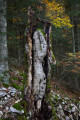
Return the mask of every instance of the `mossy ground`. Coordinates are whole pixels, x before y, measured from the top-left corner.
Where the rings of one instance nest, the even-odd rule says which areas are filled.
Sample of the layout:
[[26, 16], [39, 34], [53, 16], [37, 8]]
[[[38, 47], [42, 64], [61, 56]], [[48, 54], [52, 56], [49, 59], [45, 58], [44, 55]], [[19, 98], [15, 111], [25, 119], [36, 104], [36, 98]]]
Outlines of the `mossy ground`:
[[3, 83], [3, 86], [7, 88], [9, 87], [9, 84]]

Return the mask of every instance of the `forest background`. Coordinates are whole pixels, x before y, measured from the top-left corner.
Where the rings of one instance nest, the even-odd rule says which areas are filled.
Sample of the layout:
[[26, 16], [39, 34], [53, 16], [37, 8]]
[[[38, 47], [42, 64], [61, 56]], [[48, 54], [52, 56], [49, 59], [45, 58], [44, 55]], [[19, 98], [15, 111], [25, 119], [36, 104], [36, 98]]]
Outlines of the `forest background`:
[[[23, 1], [7, 1], [7, 20], [8, 24], [7, 29], [8, 41], [7, 39], [8, 45], [8, 55], [9, 65], [14, 64], [16, 67], [18, 64], [18, 67], [24, 66], [24, 62], [25, 60], [24, 55], [26, 39], [25, 35], [25, 30], [28, 24], [27, 7], [28, 5], [32, 6], [32, 7], [35, 12], [35, 19], [36, 19], [38, 15], [41, 19], [45, 19], [51, 21], [52, 25], [52, 31], [51, 36], [52, 48], [51, 48], [53, 52], [55, 57], [53, 58], [57, 61], [56, 65], [52, 65], [53, 72], [52, 75], [52, 79], [54, 80], [58, 80], [59, 82], [63, 82], [69, 86], [73, 88], [75, 87], [78, 91], [79, 89], [80, 83], [79, 78], [80, 80], [80, 69], [79, 65], [80, 57], [80, 5], [78, 0], [72, 0], [64, 1], [57, 0], [59, 1], [49, 1], [45, 0], [41, 2], [39, 1], [34, 1], [36, 2], [31, 1], [27, 2], [26, 0], [22, 2]], [[34, 7], [37, 6], [36, 8]]]
[[[50, 23], [52, 27], [51, 33], [50, 35], [51, 43], [50, 50], [52, 51], [52, 55], [53, 61], [51, 64], [51, 73], [50, 84], [53, 83], [51, 88], [58, 89], [57, 83], [64, 85], [69, 89], [75, 92], [75, 90], [80, 91], [80, 1], [78, 0], [34, 0], [36, 1], [30, 0], [23, 0], [25, 1], [19, 0], [13, 0], [15, 1], [7, 0], [8, 1], [4, 0], [1, 1], [0, 2], [0, 52], [0, 80], [4, 86], [8, 86], [8, 83], [14, 87], [21, 90], [23, 92], [25, 87], [27, 84], [27, 70], [28, 68], [26, 63], [28, 59], [25, 54], [25, 46], [27, 42], [27, 37], [26, 33], [28, 32], [29, 21], [28, 20], [28, 9], [29, 5], [31, 7], [33, 11], [35, 24], [33, 25], [35, 26], [37, 25], [38, 30], [40, 30], [43, 34], [44, 35], [43, 29], [43, 25], [40, 23], [37, 24], [38, 21], [45, 21]], [[14, 75], [13, 75], [15, 70], [16, 70], [20, 72], [20, 76]], [[3, 78], [5, 79], [3, 83]]]

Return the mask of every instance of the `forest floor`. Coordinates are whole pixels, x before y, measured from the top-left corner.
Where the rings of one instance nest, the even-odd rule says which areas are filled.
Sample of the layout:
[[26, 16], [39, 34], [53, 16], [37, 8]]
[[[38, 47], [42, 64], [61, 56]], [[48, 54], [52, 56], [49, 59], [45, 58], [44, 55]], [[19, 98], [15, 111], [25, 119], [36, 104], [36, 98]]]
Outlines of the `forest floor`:
[[56, 80], [57, 81], [51, 81], [52, 89], [52, 91], [53, 89], [55, 93], [56, 91], [56, 93], [61, 95], [63, 97], [67, 97], [73, 99], [79, 99], [80, 95], [80, 92], [74, 89], [70, 88], [68, 88], [70, 87], [63, 84]]
[[[10, 83], [9, 85], [3, 84], [0, 85], [0, 118], [1, 118], [0, 120], [27, 120], [24, 118], [26, 118], [25, 114], [25, 110], [21, 105], [21, 109], [20, 106], [20, 102], [22, 99], [23, 91], [23, 87], [24, 89], [23, 85], [25, 78], [24, 70], [20, 69], [11, 68], [10, 73]], [[51, 97], [51, 103], [52, 107], [54, 105], [55, 112], [53, 112], [54, 119], [53, 117], [52, 120], [58, 120], [58, 117], [60, 119], [59, 120], [80, 120], [80, 93], [77, 91], [61, 84], [60, 83], [58, 80], [54, 80], [56, 81], [51, 81], [51, 91], [53, 94]], [[78, 116], [79, 119], [78, 119], [74, 116]], [[69, 109], [71, 106], [71, 110]], [[57, 117], [54, 116], [59, 116]], [[72, 109], [73, 108], [75, 109]], [[76, 114], [73, 114], [74, 113]]]

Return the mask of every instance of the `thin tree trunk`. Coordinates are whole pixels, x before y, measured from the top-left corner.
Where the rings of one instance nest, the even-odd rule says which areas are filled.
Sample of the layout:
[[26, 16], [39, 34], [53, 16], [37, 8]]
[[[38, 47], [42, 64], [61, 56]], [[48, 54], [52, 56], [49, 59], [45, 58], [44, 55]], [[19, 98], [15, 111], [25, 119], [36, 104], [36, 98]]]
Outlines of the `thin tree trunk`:
[[[75, 56], [76, 51], [75, 50], [75, 43], [74, 30], [74, 25], [72, 28], [72, 38], [73, 42], [72, 40], [73, 48], [73, 53]], [[73, 16], [72, 18], [72, 26], [73, 24]]]
[[[0, 76], [3, 76], [3, 79], [5, 83], [8, 83], [9, 77], [8, 73], [6, 72], [9, 70], [8, 65], [8, 55], [7, 42], [7, 21], [5, 17], [6, 15], [6, 0], [0, 0]], [[4, 73], [6, 74], [3, 74]]]
[[77, 30], [77, 34], [78, 44], [78, 53], [80, 50], [80, 28], [78, 26]]
[[27, 34], [27, 42], [25, 46], [26, 50], [26, 52], [28, 60], [27, 59], [28, 67], [28, 73], [27, 82], [28, 84], [26, 88], [25, 86], [25, 92], [24, 90], [25, 94], [26, 98], [25, 97], [27, 104], [28, 102], [27, 111], [28, 112], [30, 119], [33, 115], [34, 117], [34, 112], [33, 107], [34, 109], [34, 102], [33, 104], [34, 99], [33, 101], [32, 88], [32, 78], [33, 80], [32, 75], [32, 34], [33, 20], [33, 14], [32, 16], [33, 12], [30, 6], [28, 8], [28, 21], [29, 25], [27, 31], [26, 30]]

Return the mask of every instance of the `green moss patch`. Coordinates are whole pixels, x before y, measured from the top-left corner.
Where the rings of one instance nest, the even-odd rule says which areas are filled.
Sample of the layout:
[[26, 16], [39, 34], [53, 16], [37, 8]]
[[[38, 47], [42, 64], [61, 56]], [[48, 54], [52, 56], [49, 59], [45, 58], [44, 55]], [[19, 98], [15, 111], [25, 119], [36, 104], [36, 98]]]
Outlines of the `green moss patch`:
[[27, 111], [26, 110], [27, 104], [25, 100], [23, 100], [19, 102], [14, 104], [13, 107], [17, 110], [22, 111], [20, 110], [24, 110], [24, 114], [17, 116], [16, 115], [17, 120], [27, 120]]
[[20, 85], [14, 84], [16, 83], [11, 83], [12, 86], [16, 89], [20, 90], [21, 89]]
[[44, 31], [41, 29], [37, 29], [37, 31], [41, 31], [44, 37], [45, 37]]
[[7, 88], [9, 87], [9, 84], [3, 83], [3, 86]]
[[17, 104], [16, 102], [13, 106], [16, 110], [20, 110], [20, 112], [23, 108], [23, 107], [19, 101]]

